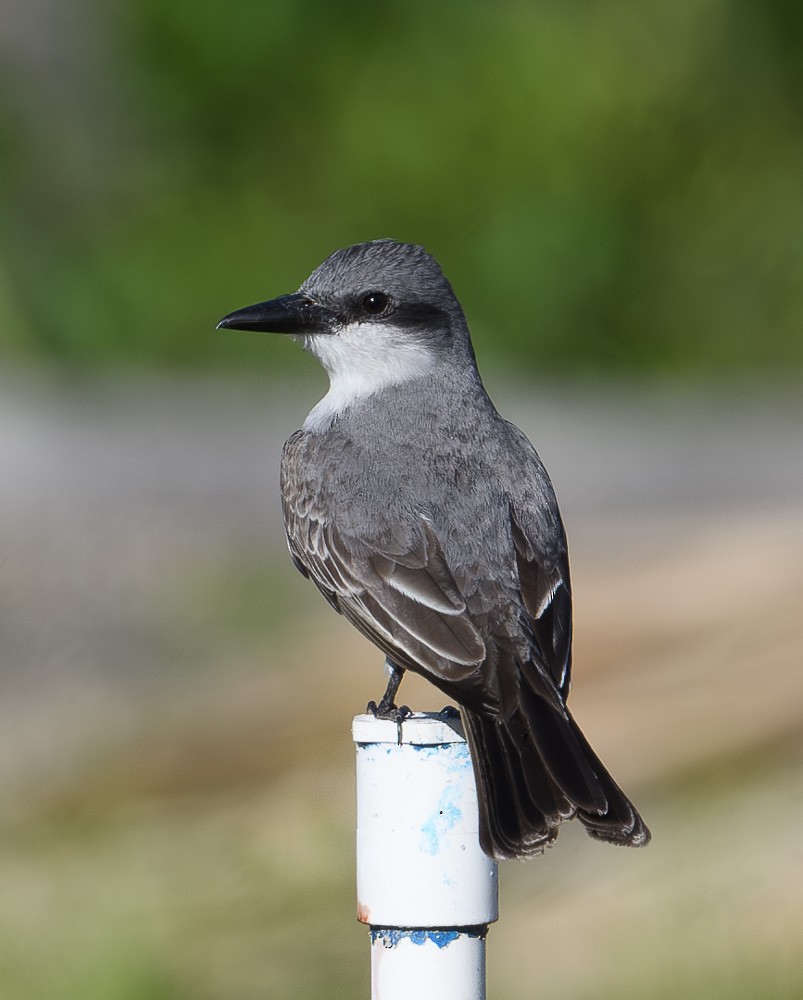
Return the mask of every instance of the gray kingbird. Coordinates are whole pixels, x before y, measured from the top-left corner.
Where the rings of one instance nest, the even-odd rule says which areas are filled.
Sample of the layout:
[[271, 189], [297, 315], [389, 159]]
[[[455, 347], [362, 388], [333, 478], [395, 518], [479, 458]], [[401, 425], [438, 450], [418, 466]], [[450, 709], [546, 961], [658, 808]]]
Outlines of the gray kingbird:
[[641, 817], [596, 756], [567, 708], [571, 663], [571, 591], [566, 538], [551, 480], [532, 445], [520, 430], [500, 416], [483, 387], [463, 310], [437, 262], [422, 247], [379, 239], [336, 251], [311, 274], [297, 292], [229, 313], [218, 327], [290, 334], [319, 359], [329, 375], [330, 389], [283, 447], [281, 489], [288, 545], [296, 567], [314, 582], [329, 603], [385, 654], [392, 676], [376, 712], [398, 719], [395, 695], [405, 669], [422, 674], [459, 705], [476, 775], [482, 848], [496, 859], [537, 855], [554, 841], [561, 822], [577, 817], [592, 837], [621, 845], [644, 846], [651, 836]]

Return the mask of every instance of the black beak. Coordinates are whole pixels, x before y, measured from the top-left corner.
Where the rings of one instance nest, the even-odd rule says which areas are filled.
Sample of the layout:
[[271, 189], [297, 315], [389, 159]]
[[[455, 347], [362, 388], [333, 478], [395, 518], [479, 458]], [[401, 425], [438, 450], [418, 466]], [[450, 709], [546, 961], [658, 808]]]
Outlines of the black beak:
[[301, 293], [297, 292], [243, 308], [226, 315], [217, 325], [217, 329], [229, 329], [290, 334], [328, 333], [331, 329], [334, 317], [326, 310]]

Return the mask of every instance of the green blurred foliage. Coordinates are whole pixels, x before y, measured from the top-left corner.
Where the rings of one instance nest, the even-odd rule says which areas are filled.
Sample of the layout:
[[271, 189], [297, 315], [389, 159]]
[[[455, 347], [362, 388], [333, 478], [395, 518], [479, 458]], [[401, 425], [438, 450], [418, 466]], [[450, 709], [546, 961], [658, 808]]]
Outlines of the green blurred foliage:
[[481, 357], [498, 356], [532, 368], [625, 368], [707, 375], [797, 365], [803, 360], [803, 136], [800, 129], [803, 16], [797, 3], [713, 0], [509, 3], [422, 2], [329, 5], [320, 0], [211, 2], [52, 0], [41, 8], [41, 32], [13, 17], [6, 22], [0, 96], [0, 224], [5, 235], [0, 262], [0, 296], [6, 350], [64, 363], [287, 364], [293, 351], [266, 350], [260, 338], [214, 335], [214, 321], [231, 308], [293, 289], [329, 251], [355, 241], [384, 235], [423, 243], [439, 257], [469, 313]]

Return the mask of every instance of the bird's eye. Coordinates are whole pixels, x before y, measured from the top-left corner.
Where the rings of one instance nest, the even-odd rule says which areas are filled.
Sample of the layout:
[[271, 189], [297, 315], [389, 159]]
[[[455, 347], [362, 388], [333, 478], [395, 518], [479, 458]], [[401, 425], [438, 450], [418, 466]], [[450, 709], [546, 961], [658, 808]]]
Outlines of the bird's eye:
[[384, 314], [390, 306], [390, 299], [388, 295], [382, 292], [368, 292], [361, 298], [361, 306], [364, 312], [374, 316]]

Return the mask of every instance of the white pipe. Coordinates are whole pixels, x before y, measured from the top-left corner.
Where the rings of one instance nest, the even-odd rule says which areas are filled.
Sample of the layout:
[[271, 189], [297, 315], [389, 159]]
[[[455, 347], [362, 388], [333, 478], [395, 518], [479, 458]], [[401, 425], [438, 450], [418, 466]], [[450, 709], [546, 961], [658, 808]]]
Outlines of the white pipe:
[[485, 1000], [485, 936], [488, 924], [497, 919], [497, 866], [479, 847], [476, 791], [470, 758], [459, 720], [430, 714], [414, 714], [400, 725], [365, 714], [353, 719], [353, 737], [357, 747], [357, 879], [358, 919], [370, 925], [372, 1000]]

